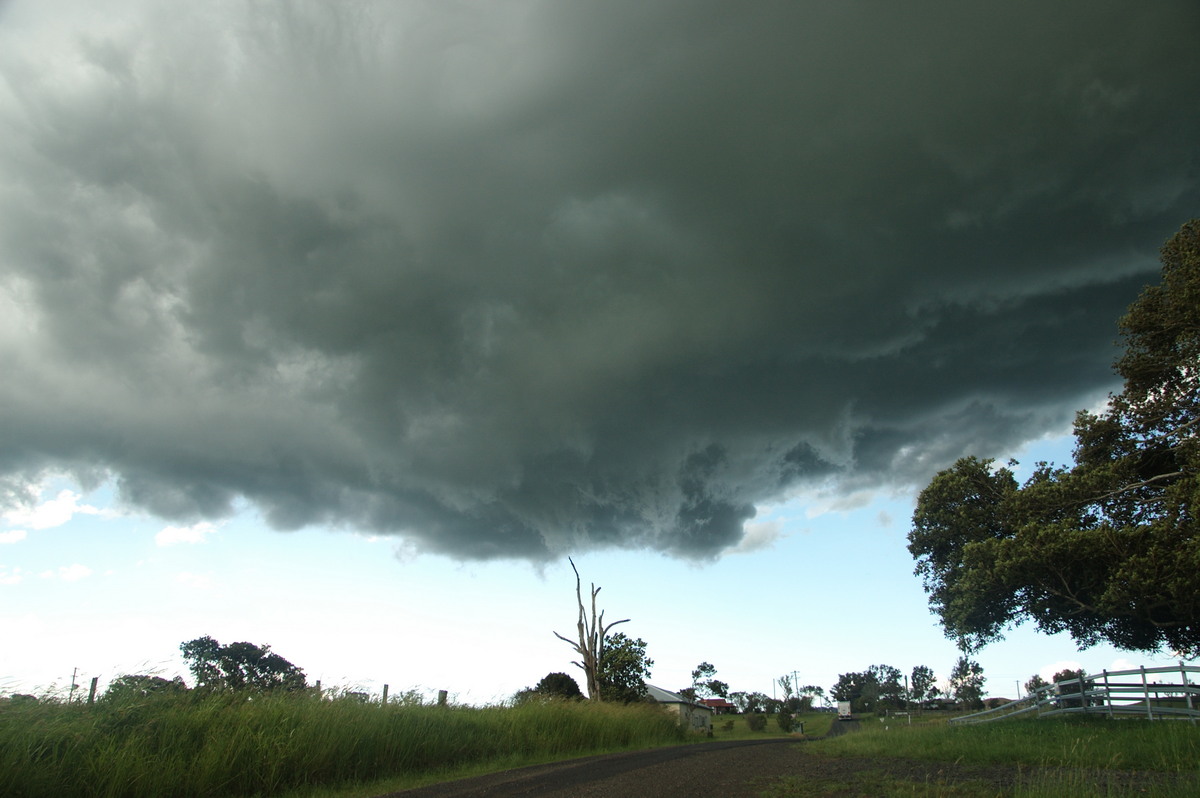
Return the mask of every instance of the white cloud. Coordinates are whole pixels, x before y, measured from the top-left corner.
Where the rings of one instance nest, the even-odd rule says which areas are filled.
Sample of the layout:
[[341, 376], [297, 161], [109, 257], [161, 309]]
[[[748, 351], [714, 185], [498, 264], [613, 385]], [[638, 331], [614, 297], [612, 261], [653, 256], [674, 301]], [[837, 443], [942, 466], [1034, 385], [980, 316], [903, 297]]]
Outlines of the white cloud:
[[1047, 682], [1052, 684], [1055, 674], [1065, 670], [1073, 670], [1077, 671], [1083, 668], [1083, 664], [1076, 660], [1062, 660], [1042, 666], [1037, 673]]
[[211, 574], [204, 574], [188, 572], [181, 572], [175, 575], [175, 582], [183, 586], [195, 589], [207, 590], [213, 588], [213, 579]]
[[81, 494], [65, 489], [60, 491], [56, 497], [29, 508], [17, 508], [5, 511], [2, 516], [8, 523], [39, 529], [58, 527], [68, 522], [77, 514], [100, 515], [103, 511], [90, 505], [80, 505]]
[[725, 554], [744, 554], [771, 548], [779, 540], [784, 536], [782, 525], [775, 521], [755, 523], [753, 522], [745, 524], [744, 529], [745, 534], [737, 545], [726, 550]]
[[27, 536], [27, 530], [19, 529], [0, 532], [0, 544], [12, 544], [24, 540]]
[[215, 532], [217, 527], [209, 522], [200, 522], [191, 526], [181, 527], [169, 526], [162, 529], [155, 537], [156, 545], [161, 546], [167, 546], [184, 543], [189, 544], [197, 544], [206, 542], [207, 536]]
[[68, 566], [61, 566], [56, 570], [47, 570], [40, 573], [39, 576], [45, 579], [52, 579], [56, 578], [63, 581], [72, 582], [79, 581], [89, 576], [94, 572], [90, 568], [81, 564], [76, 563]]
[[20, 583], [24, 577], [22, 570], [18, 567], [10, 571], [6, 568], [0, 568], [0, 585], [14, 585]]

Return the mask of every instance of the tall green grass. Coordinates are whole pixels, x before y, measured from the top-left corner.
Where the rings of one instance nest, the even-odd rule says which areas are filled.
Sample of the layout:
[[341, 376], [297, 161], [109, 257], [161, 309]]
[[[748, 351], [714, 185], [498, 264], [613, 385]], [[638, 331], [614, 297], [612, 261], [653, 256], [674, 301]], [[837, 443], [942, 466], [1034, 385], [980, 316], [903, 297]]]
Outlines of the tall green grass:
[[674, 720], [655, 707], [563, 702], [485, 708], [366, 704], [351, 700], [324, 700], [309, 696], [184, 696], [154, 696], [118, 703], [98, 702], [92, 706], [51, 702], [0, 702], [0, 795], [138, 798], [145, 796], [265, 796], [302, 787], [367, 781], [396, 775], [431, 773], [491, 761], [558, 756], [680, 742], [682, 734]]

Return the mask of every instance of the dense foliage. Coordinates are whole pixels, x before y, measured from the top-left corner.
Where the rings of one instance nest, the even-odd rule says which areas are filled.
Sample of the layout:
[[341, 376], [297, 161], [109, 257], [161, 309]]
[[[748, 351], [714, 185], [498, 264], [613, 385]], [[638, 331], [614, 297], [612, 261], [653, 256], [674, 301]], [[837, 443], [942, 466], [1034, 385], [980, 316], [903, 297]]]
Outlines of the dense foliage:
[[568, 674], [560, 672], [551, 672], [544, 677], [532, 688], [526, 688], [519, 691], [514, 695], [514, 701], [518, 703], [533, 700], [582, 700], [584, 697], [578, 683]]
[[198, 690], [264, 691], [304, 689], [307, 679], [303, 671], [281, 656], [271, 651], [268, 645], [258, 646], [244, 641], [223, 645], [208, 635], [181, 644], [180, 648], [184, 659], [196, 680]]
[[830, 694], [835, 701], [851, 701], [854, 713], [869, 713], [887, 709], [899, 709], [906, 705], [906, 698], [902, 672], [893, 666], [885, 665], [872, 665], [865, 671], [840, 674], [837, 683], [832, 687]]
[[1076, 417], [1074, 463], [1070, 468], [1041, 463], [1024, 484], [1018, 484], [1012, 471], [987, 459], [965, 458], [936, 476], [920, 495], [909, 536], [909, 549], [946, 633], [971, 651], [1001, 637], [1008, 627], [1029, 620], [1047, 633], [1068, 632], [1082, 647], [1105, 641], [1126, 649], [1152, 651], [1167, 647], [1186, 655], [1200, 654], [1200, 540], [1196, 516], [1200, 488], [1200, 220], [1192, 220], [1162, 247], [1162, 283], [1146, 288], [1119, 323], [1126, 351], [1115, 365], [1125, 384], [1102, 413], [1080, 412]]
[[978, 663], [962, 655], [957, 661], [949, 677], [950, 688], [955, 700], [968, 709], [980, 709], [983, 705], [983, 690], [986, 679], [983, 675], [983, 667]]
[[650, 676], [653, 660], [646, 656], [646, 644], [644, 640], [631, 638], [618, 632], [605, 640], [599, 672], [600, 692], [604, 701], [619, 701], [627, 703], [642, 700], [647, 696], [646, 679]]

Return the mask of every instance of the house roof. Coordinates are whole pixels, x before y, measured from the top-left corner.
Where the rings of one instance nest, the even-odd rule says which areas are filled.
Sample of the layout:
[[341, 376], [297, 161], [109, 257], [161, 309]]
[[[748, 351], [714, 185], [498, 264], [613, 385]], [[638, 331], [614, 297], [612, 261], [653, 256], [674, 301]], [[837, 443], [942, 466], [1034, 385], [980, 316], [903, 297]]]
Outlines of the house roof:
[[700, 704], [714, 708], [733, 708], [735, 705], [728, 701], [726, 698], [707, 698], [698, 700]]
[[710, 707], [692, 701], [676, 693], [647, 684], [647, 692], [650, 697], [659, 703], [674, 704], [684, 704], [710, 709]]

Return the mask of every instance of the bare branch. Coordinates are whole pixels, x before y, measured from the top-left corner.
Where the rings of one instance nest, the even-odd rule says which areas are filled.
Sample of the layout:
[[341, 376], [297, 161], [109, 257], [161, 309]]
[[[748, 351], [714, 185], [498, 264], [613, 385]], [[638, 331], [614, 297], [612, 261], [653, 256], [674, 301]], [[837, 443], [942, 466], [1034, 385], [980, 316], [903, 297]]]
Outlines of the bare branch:
[[630, 620], [625, 619], [605, 624], [603, 611], [597, 611], [597, 598], [600, 588], [591, 583], [591, 613], [589, 618], [582, 596], [581, 577], [572, 559], [568, 558], [576, 577], [576, 591], [578, 608], [577, 625], [578, 640], [574, 641], [556, 632], [552, 632], [556, 637], [572, 646], [581, 655], [582, 661], [572, 663], [584, 670], [587, 681], [587, 687], [590, 698], [597, 701], [601, 700], [600, 679], [600, 669], [603, 658], [604, 641], [612, 627]]

